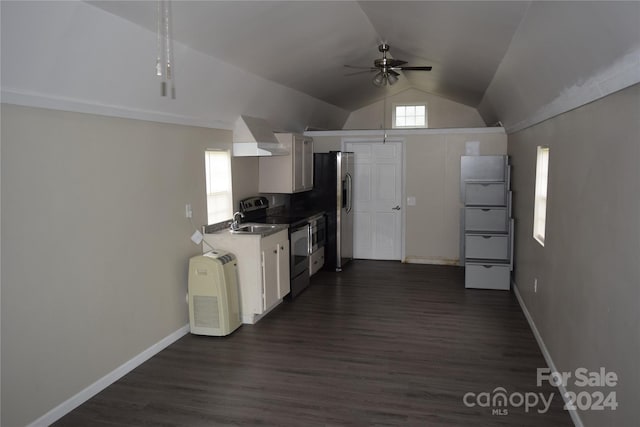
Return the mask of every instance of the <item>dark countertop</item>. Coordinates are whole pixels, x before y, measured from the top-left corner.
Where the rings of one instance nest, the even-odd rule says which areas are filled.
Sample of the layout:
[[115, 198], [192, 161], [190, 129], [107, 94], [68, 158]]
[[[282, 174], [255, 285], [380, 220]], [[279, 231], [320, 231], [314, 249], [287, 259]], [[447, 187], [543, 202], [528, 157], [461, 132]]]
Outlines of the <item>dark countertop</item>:
[[299, 213], [287, 215], [286, 213], [277, 215], [270, 215], [262, 219], [255, 220], [255, 222], [262, 222], [270, 224], [289, 224], [290, 226], [294, 226], [309, 222], [309, 218], [316, 216], [325, 214], [321, 211], [316, 211], [308, 213]]

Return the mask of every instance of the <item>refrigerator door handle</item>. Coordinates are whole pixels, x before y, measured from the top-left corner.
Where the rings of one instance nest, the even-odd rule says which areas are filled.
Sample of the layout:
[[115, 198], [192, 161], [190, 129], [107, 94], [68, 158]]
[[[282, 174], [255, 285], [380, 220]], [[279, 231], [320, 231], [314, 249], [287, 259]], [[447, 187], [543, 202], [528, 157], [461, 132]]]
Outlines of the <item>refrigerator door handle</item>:
[[347, 204], [346, 213], [350, 213], [352, 209], [352, 197], [353, 193], [352, 182], [352, 177], [350, 173], [346, 173], [347, 187]]

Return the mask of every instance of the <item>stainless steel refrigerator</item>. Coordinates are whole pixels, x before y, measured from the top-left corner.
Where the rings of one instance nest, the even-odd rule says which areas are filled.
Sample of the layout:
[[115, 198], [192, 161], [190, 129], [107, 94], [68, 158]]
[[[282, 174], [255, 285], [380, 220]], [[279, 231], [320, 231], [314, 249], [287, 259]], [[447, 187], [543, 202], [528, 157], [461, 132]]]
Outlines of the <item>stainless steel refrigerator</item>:
[[328, 153], [314, 153], [314, 175], [313, 190], [304, 193], [305, 205], [310, 208], [324, 210], [327, 215], [327, 238], [325, 246], [325, 268], [341, 271], [344, 265], [353, 259], [353, 184], [354, 154], [350, 152], [339, 152], [335, 151]]
[[341, 271], [345, 264], [353, 259], [353, 153], [341, 151], [333, 151], [329, 153], [314, 153], [314, 164], [313, 191], [321, 194], [322, 205], [327, 214], [327, 241], [325, 247], [325, 264], [328, 268], [332, 268], [336, 271]]

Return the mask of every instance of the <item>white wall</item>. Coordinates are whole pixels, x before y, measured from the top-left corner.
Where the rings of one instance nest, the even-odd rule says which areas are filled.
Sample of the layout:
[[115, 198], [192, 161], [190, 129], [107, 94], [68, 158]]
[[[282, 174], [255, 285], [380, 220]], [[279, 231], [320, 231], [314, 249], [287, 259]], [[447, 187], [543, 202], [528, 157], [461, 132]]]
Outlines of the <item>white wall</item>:
[[337, 129], [342, 127], [348, 112], [230, 65], [175, 42], [175, 73], [177, 100], [160, 97], [160, 82], [155, 75], [156, 35], [150, 31], [84, 2], [77, 1], [23, 2], [1, 1], [1, 67], [2, 101], [8, 103], [215, 128], [231, 129], [238, 115], [245, 114], [268, 119], [276, 130], [301, 131], [307, 126]]
[[[162, 339], [189, 323], [186, 302], [188, 258], [202, 250], [188, 239], [194, 231], [185, 216], [185, 203], [192, 204], [195, 225], [201, 226], [206, 220], [204, 169], [204, 149], [209, 148], [231, 148], [231, 131], [226, 131], [24, 107], [2, 104], [1, 115], [2, 291], [2, 426], [16, 426], [28, 424]], [[234, 194], [255, 194], [257, 183], [234, 175]], [[240, 160], [241, 164], [251, 169], [251, 160]]]
[[499, 155], [506, 154], [506, 135], [502, 128], [492, 128], [483, 133], [479, 130], [454, 130], [450, 133], [408, 137], [406, 144], [406, 197], [416, 197], [416, 206], [406, 208], [405, 260], [411, 262], [458, 264], [460, 252], [460, 213], [463, 206], [460, 197], [460, 157], [465, 154], [466, 142], [477, 141], [480, 155]]
[[[402, 103], [425, 102], [428, 106], [428, 128], [467, 128], [484, 127], [485, 123], [476, 109], [432, 94], [415, 89], [409, 89], [352, 112], [345, 123], [342, 129], [382, 129], [383, 117], [383, 107], [386, 112], [384, 117], [387, 129], [392, 128], [392, 109], [394, 103]], [[382, 87], [379, 91], [385, 91]]]
[[491, 82], [478, 109], [488, 124], [500, 119], [509, 133], [520, 130], [634, 84], [640, 82], [640, 2], [606, 1], [535, 1], [531, 4]]
[[[558, 370], [574, 373], [578, 367], [597, 372], [602, 367], [617, 374], [620, 381], [615, 388], [604, 388], [605, 396], [611, 391], [616, 392], [619, 406], [616, 410], [584, 411], [579, 413], [585, 426], [636, 426], [640, 417], [640, 366], [640, 317], [638, 309], [640, 301], [640, 199], [638, 191], [640, 180], [640, 85], [636, 85], [584, 106], [508, 136], [508, 148], [513, 166], [514, 215], [516, 221], [515, 246], [515, 280], [517, 288]], [[532, 238], [536, 152], [536, 145], [548, 145], [550, 149], [549, 180], [545, 247]], [[575, 392], [597, 390], [590, 388], [579, 388], [574, 385], [574, 375], [566, 388]], [[538, 282], [536, 293], [533, 284], [535, 278]]]
[[[404, 140], [405, 164], [404, 172], [405, 180], [405, 197], [416, 197], [416, 206], [403, 206], [405, 212], [404, 261], [416, 263], [458, 264], [460, 252], [460, 210], [462, 206], [460, 198], [460, 156], [465, 155], [467, 142], [476, 142], [480, 155], [504, 155], [507, 150], [507, 138], [502, 128], [480, 128], [476, 129], [454, 129], [440, 130], [436, 129], [405, 131], [396, 130], [387, 132], [391, 138]], [[342, 132], [307, 132], [314, 140], [314, 152], [325, 152], [342, 149], [342, 139], [364, 139], [368, 138], [372, 141], [381, 141], [380, 132], [340, 131]]]

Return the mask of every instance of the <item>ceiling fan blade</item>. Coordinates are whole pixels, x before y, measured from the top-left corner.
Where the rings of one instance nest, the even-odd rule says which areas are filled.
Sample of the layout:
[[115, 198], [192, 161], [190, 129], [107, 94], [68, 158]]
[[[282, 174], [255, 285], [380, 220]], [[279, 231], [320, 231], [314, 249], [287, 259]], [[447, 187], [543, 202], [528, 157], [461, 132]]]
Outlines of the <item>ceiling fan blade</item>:
[[402, 65], [407, 64], [407, 61], [399, 60], [400, 59], [387, 58], [387, 63], [388, 67], [397, 67]]
[[371, 69], [367, 70], [363, 70], [350, 73], [344, 74], [344, 76], [350, 76], [362, 74], [366, 73], [370, 73], [375, 71], [379, 71], [376, 69]]
[[402, 66], [398, 67], [393, 68], [405, 71], [409, 70], [410, 71], [431, 71], [433, 67], [429, 66]]
[[343, 66], [347, 68], [360, 69], [364, 69], [372, 71], [376, 70], [377, 68], [372, 67], [368, 66], [359, 66], [345, 65]]

